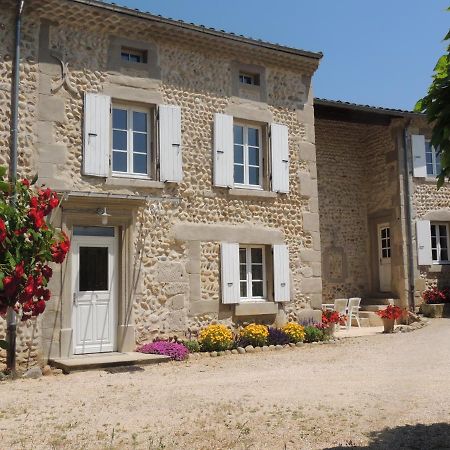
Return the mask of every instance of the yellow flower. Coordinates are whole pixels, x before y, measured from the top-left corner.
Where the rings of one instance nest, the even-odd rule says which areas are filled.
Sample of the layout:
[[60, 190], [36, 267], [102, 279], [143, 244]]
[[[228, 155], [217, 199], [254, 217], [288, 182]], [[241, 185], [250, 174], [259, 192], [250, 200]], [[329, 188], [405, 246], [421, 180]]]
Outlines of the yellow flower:
[[294, 343], [301, 342], [304, 340], [305, 334], [304, 327], [294, 322], [288, 322], [283, 328], [282, 326], [282, 331], [284, 331]]
[[231, 346], [233, 339], [233, 334], [229, 328], [222, 324], [217, 324], [215, 325], [209, 325], [201, 330], [199, 336], [199, 342], [203, 351], [222, 351], [227, 349]]
[[263, 346], [267, 343], [267, 339], [269, 334], [267, 326], [255, 324], [254, 323], [248, 325], [241, 331], [240, 336], [240, 340], [243, 345]]

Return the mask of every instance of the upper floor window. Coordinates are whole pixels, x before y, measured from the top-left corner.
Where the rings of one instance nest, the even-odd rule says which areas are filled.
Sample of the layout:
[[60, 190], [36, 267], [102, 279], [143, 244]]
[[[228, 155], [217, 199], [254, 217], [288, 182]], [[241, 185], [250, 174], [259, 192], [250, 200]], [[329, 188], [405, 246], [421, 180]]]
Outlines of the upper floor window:
[[130, 107], [114, 105], [112, 111], [112, 171], [114, 175], [129, 175], [141, 177], [148, 177], [150, 173], [150, 110], [136, 107]]
[[425, 141], [425, 148], [426, 166], [427, 176], [438, 176], [441, 171], [441, 166], [439, 150], [432, 146], [430, 141]]
[[249, 126], [237, 123], [234, 127], [234, 183], [240, 185], [251, 187], [262, 187], [262, 160], [261, 137], [261, 127]]
[[448, 225], [440, 223], [431, 223], [431, 245], [432, 257], [433, 263], [449, 263], [448, 240]]
[[241, 84], [259, 86], [260, 84], [259, 76], [258, 74], [254, 74], [242, 72], [240, 72], [239, 75], [239, 80]]
[[147, 61], [147, 56], [146, 51], [124, 47], [122, 47], [121, 52], [121, 59], [124, 61], [135, 63], [146, 63]]

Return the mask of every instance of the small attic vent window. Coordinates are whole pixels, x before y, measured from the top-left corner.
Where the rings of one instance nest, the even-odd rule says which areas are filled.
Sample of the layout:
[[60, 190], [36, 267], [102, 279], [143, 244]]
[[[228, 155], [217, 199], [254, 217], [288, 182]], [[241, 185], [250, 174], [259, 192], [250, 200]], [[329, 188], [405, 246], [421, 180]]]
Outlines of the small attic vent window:
[[122, 47], [121, 52], [121, 57], [122, 61], [124, 61], [132, 63], [147, 63], [147, 52], [143, 50], [135, 49], [124, 47]]
[[239, 81], [241, 84], [259, 86], [260, 84], [260, 79], [258, 74], [252, 74], [244, 72], [240, 72], [239, 75]]

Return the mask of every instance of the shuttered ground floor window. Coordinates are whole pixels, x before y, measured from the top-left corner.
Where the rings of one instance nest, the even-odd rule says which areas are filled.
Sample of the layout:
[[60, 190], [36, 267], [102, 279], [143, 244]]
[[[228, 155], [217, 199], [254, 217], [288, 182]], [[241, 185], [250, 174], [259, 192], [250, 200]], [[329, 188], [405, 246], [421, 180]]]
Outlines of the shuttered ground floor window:
[[432, 257], [433, 263], [449, 263], [448, 238], [448, 224], [431, 223], [430, 227], [431, 229], [431, 247]]
[[266, 300], [266, 275], [265, 250], [263, 246], [240, 246], [239, 251], [240, 281], [240, 300]]
[[265, 301], [290, 302], [290, 283], [289, 252], [287, 244], [261, 245], [222, 242], [221, 247], [221, 298], [223, 304], [236, 304], [246, 302], [258, 302]]

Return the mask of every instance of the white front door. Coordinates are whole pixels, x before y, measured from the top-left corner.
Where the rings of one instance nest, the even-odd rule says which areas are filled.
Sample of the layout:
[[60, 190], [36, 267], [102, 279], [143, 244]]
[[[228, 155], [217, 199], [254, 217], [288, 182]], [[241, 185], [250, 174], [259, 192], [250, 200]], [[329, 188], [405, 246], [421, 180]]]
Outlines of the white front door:
[[114, 227], [74, 227], [72, 243], [73, 289], [73, 304], [72, 319], [74, 350], [74, 354], [109, 352], [116, 350], [117, 283], [117, 243]]
[[378, 244], [379, 266], [379, 287], [381, 292], [391, 292], [391, 243], [390, 228], [389, 224], [382, 224], [378, 226]]

